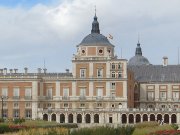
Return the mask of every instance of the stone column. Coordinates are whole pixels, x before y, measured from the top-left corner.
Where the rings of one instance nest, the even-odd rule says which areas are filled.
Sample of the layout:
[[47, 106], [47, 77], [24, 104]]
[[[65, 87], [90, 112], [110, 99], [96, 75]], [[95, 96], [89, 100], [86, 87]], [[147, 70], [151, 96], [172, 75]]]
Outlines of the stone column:
[[51, 121], [51, 114], [48, 114], [48, 121]]
[[141, 122], [143, 122], [143, 115], [141, 115]]
[[91, 123], [94, 123], [94, 114], [91, 114]]
[[129, 124], [129, 115], [127, 115], [127, 124]]
[[150, 116], [148, 114], [148, 123], [150, 120]]
[[171, 121], [171, 115], [169, 115], [169, 124], [173, 123]]
[[83, 112], [82, 117], [82, 123], [85, 123], [85, 116]]
[[60, 123], [60, 114], [56, 114], [56, 122], [59, 123]]
[[68, 123], [68, 115], [69, 114], [65, 113], [65, 123]]
[[73, 115], [73, 123], [77, 123], [77, 114], [75, 112]]
[[136, 116], [134, 116], [134, 124], [136, 124]]

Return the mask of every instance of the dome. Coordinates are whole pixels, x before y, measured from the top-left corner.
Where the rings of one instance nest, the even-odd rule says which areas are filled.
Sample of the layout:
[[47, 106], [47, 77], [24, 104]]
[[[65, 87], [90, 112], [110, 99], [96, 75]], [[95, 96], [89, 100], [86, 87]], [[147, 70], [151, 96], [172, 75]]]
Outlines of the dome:
[[128, 65], [133, 65], [137, 66], [144, 65], [149, 65], [150, 64], [148, 60], [148, 59], [143, 56], [139, 55], [137, 55], [133, 57], [129, 60]]
[[103, 35], [98, 33], [92, 33], [88, 35], [82, 40], [82, 42], [78, 45], [85, 45], [89, 46], [90, 45], [105, 45], [114, 46], [108, 41], [110, 40], [106, 39], [108, 38]]
[[92, 23], [92, 25], [91, 34], [87, 35], [78, 46], [82, 45], [85, 46], [103, 46], [101, 45], [105, 46], [103, 45], [109, 46], [113, 46], [109, 41], [104, 35], [100, 34], [99, 23], [97, 19], [97, 17], [95, 13], [94, 19]]
[[139, 41], [138, 40], [137, 48], [136, 46], [135, 56], [134, 56], [131, 58], [130, 59], [128, 62], [128, 65], [132, 66], [132, 65], [136, 66], [145, 65], [150, 65], [150, 64], [147, 58], [143, 56], [142, 57], [142, 52]]

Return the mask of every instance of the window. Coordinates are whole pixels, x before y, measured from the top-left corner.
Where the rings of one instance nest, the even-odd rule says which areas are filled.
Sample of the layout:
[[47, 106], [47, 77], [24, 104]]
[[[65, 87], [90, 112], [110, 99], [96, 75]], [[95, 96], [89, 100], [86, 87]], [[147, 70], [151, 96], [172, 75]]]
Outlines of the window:
[[85, 107], [85, 105], [86, 104], [82, 103], [81, 102], [80, 107]]
[[85, 78], [86, 76], [86, 69], [80, 69], [80, 76], [81, 78]]
[[47, 91], [47, 95], [45, 95], [49, 98], [52, 98], [52, 88], [48, 88]]
[[85, 50], [82, 50], [82, 54], [85, 54]]
[[102, 107], [102, 103], [98, 103], [97, 106], [98, 107]]
[[154, 92], [152, 91], [148, 91], [147, 94], [147, 99], [150, 100], [154, 100]]
[[31, 114], [32, 116], [31, 110], [25, 110], [25, 118], [31, 118]]
[[19, 118], [19, 110], [17, 109], [16, 108], [13, 112], [14, 119], [15, 118]]
[[113, 104], [110, 106], [113, 108], [116, 106]]
[[51, 108], [52, 106], [51, 102], [50, 104], [49, 102], [47, 105], [48, 108]]
[[6, 88], [2, 88], [2, 96], [4, 97], [8, 97], [8, 89]]
[[63, 95], [64, 97], [68, 97], [69, 95], [69, 88], [63, 88]]
[[31, 103], [30, 102], [26, 102], [25, 105], [26, 108], [30, 108], [31, 107]]
[[111, 95], [111, 99], [115, 99], [116, 96], [114, 92], [112, 92]]
[[31, 88], [25, 88], [25, 97], [27, 98], [31, 98]]
[[13, 104], [14, 108], [18, 108], [19, 107], [19, 103], [17, 102], [16, 102]]
[[165, 100], [166, 98], [166, 91], [161, 91], [160, 94], [160, 99]]
[[120, 72], [118, 72], [118, 78], [122, 78], [122, 73]]
[[115, 72], [112, 72], [111, 77], [114, 78], [115, 78]]
[[107, 52], [110, 53], [111, 53], [111, 50], [109, 48]]
[[122, 65], [120, 64], [118, 64], [118, 69], [121, 69], [122, 67]]
[[172, 92], [173, 100], [178, 100], [179, 98], [179, 92], [178, 91], [174, 91]]
[[99, 54], [102, 54], [103, 52], [103, 50], [101, 48], [99, 51]]
[[98, 88], [97, 91], [97, 93], [96, 94], [98, 99], [103, 97], [101, 96], [103, 95], [102, 92], [103, 91], [102, 88]]
[[86, 95], [86, 89], [84, 88], [80, 88], [80, 97], [85, 97]]
[[116, 86], [116, 83], [112, 82], [114, 83], [111, 83], [111, 89], [113, 89], [114, 90]]
[[14, 88], [13, 91], [13, 95], [16, 100], [16, 98], [19, 99], [19, 88]]
[[114, 62], [111, 66], [111, 69], [115, 69], [115, 65]]
[[98, 78], [103, 77], [103, 69], [97, 69], [97, 76]]
[[64, 103], [64, 107], [68, 107], [68, 103]]

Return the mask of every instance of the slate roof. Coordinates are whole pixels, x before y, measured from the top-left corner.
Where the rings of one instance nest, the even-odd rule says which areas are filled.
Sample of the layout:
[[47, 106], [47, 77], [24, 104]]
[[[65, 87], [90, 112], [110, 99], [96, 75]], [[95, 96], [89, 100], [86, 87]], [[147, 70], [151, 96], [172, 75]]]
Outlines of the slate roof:
[[134, 65], [138, 66], [143, 65], [149, 65], [150, 64], [147, 58], [143, 56], [139, 55], [135, 55], [135, 56], [131, 58], [128, 62], [128, 65]]
[[104, 45], [102, 46], [106, 45], [109, 46], [113, 46], [109, 41], [107, 38], [107, 37], [104, 36], [104, 35], [96, 33], [92, 33], [88, 35], [87, 35], [82, 41], [79, 45], [91, 46]]
[[128, 69], [134, 72], [135, 80], [139, 82], [150, 82], [148, 83], [153, 82], [180, 82], [180, 65], [169, 65], [165, 66], [161, 65], [143, 65], [139, 66], [128, 66]]

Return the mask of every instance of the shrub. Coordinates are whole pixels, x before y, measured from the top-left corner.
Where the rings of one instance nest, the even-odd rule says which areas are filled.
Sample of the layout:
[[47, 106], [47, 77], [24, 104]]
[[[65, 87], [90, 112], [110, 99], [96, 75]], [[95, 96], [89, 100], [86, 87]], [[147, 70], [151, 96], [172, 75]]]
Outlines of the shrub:
[[25, 120], [24, 118], [17, 118], [19, 119], [15, 119], [12, 121], [16, 124], [20, 124], [26, 121]]
[[172, 125], [171, 123], [171, 127], [175, 130], [176, 130], [180, 127], [178, 125], [173, 123]]
[[0, 124], [0, 134], [4, 134], [5, 132], [9, 132], [10, 130], [9, 126], [6, 124]]
[[133, 131], [133, 135], [148, 135], [149, 133], [163, 130], [173, 130], [173, 129], [170, 125], [164, 124], [166, 125], [162, 125], [154, 127], [149, 127], [139, 128], [135, 128], [134, 133]]
[[0, 123], [4, 122], [4, 119], [2, 118], [0, 118]]
[[64, 128], [31, 128], [33, 129], [25, 130], [20, 130], [18, 133], [17, 131], [17, 135], [70, 135], [68, 133], [68, 129]]
[[135, 126], [135, 128], [139, 128], [152, 127], [156, 127], [160, 125], [156, 122], [150, 121], [151, 122], [147, 122], [137, 123]]
[[85, 128], [74, 130], [69, 134], [72, 135], [132, 135], [133, 131], [134, 131], [134, 127], [130, 126], [125, 126], [127, 127], [120, 127], [116, 128], [108, 127], [103, 127], [89, 128]]
[[180, 131], [176, 130], [162, 130], [154, 132], [153, 132], [147, 135], [179, 135], [180, 133]]

